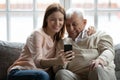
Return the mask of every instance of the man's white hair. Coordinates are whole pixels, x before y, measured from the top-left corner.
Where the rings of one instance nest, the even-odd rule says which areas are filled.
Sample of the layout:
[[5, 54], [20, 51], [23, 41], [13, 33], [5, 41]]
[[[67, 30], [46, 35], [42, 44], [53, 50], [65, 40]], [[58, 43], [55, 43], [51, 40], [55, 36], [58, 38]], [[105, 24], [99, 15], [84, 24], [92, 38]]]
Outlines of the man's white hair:
[[79, 17], [84, 19], [84, 10], [80, 8], [69, 8], [66, 12], [66, 17], [67, 19], [72, 17], [72, 16], [75, 12]]

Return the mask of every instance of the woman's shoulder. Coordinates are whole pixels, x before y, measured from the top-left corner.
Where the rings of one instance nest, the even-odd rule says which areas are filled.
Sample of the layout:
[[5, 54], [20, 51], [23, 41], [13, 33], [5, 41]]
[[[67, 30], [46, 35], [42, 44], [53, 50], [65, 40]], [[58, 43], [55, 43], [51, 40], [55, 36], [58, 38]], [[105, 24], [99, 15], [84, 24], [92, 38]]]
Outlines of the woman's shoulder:
[[36, 29], [32, 32], [30, 36], [28, 36], [28, 40], [29, 38], [34, 39], [42, 39], [40, 40], [44, 39], [48, 39], [49, 37], [44, 31], [43, 29], [39, 28], [37, 29]]
[[43, 29], [39, 28], [37, 30], [36, 28], [33, 32], [33, 34], [42, 34], [40, 35], [44, 34], [44, 33]]
[[44, 31], [42, 30], [44, 29], [39, 28], [37, 29], [35, 29], [32, 33], [31, 35], [36, 36], [45, 36], [46, 35]]
[[40, 38], [42, 39], [43, 35], [43, 32], [39, 29], [35, 29], [35, 31], [34, 29], [28, 37], [27, 40], [31, 39], [29, 40], [33, 39]]

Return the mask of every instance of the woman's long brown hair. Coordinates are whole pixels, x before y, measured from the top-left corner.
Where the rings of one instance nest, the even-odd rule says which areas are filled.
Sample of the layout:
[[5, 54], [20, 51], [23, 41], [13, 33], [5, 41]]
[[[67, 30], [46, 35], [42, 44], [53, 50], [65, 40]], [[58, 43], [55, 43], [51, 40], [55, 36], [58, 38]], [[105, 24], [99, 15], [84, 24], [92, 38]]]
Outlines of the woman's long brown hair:
[[54, 40], [58, 41], [64, 37], [65, 29], [65, 22], [66, 18], [65, 13], [65, 9], [58, 3], [54, 3], [50, 5], [49, 5], [46, 10], [45, 13], [43, 21], [43, 26], [41, 27], [45, 30], [48, 24], [47, 25], [47, 20], [48, 16], [55, 12], [60, 11], [64, 16], [64, 22], [63, 26], [59, 32], [55, 34], [54, 39]]

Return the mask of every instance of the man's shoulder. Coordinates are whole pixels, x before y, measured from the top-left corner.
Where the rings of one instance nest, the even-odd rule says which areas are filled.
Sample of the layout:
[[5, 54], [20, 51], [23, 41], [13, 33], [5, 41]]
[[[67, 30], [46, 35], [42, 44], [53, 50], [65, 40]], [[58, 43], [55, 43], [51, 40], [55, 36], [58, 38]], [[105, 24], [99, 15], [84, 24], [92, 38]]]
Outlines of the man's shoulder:
[[97, 32], [93, 35], [96, 39], [99, 39], [102, 40], [100, 39], [105, 40], [111, 40], [112, 41], [113, 40], [110, 34], [106, 33], [108, 32], [97, 30], [99, 31], [95, 31]]
[[92, 35], [95, 36], [99, 36], [97, 37], [104, 36], [111, 36], [106, 32], [101, 30], [97, 30], [95, 34]]

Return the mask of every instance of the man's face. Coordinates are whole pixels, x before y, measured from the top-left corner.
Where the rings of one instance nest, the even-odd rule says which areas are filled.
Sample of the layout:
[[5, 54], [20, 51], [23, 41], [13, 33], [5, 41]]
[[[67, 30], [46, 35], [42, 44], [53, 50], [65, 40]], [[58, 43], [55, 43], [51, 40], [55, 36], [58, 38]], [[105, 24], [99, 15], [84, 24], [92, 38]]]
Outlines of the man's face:
[[66, 21], [66, 28], [69, 35], [69, 37], [70, 37], [74, 40], [79, 34], [82, 30], [83, 31], [84, 28], [86, 24], [86, 20], [84, 19], [79, 17], [78, 15], [74, 13], [70, 19], [69, 17]]

